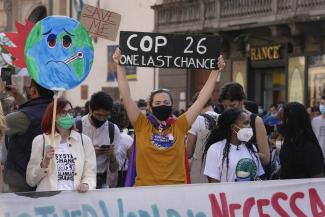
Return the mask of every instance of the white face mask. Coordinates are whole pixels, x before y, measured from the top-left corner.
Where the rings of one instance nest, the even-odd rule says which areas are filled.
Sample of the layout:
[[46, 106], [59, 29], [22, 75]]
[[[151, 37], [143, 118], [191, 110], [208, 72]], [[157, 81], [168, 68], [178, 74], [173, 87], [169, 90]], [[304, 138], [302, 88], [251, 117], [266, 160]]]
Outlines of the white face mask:
[[237, 135], [238, 140], [243, 142], [247, 142], [251, 139], [253, 135], [253, 131], [252, 128], [248, 127], [250, 128], [241, 128], [237, 127], [237, 126], [235, 127], [239, 128], [239, 132], [238, 130]]
[[282, 145], [282, 141], [280, 140], [276, 140], [275, 144], [277, 152], [278, 150], [278, 153], [281, 149]]

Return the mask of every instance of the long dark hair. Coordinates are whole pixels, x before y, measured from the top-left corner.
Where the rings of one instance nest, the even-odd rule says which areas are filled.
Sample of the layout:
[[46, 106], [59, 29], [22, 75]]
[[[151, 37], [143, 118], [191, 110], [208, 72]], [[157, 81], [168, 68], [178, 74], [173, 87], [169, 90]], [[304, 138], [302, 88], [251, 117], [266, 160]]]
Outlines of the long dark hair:
[[[283, 126], [283, 131], [284, 143], [289, 146], [293, 145], [297, 148], [299, 148], [299, 144], [302, 144], [303, 139], [309, 140], [312, 144], [316, 144], [320, 148], [317, 138], [313, 131], [311, 124], [310, 118], [305, 107], [301, 104], [297, 102], [291, 102], [283, 105], [283, 116], [282, 120]], [[310, 144], [310, 143], [303, 143], [306, 144]]]
[[[219, 117], [218, 120], [217, 128], [213, 130], [208, 138], [206, 143], [205, 148], [202, 159], [202, 162], [204, 162], [208, 149], [215, 143], [223, 140], [226, 139], [226, 143], [223, 151], [222, 164], [223, 165], [225, 160], [226, 162], [226, 166], [227, 170], [226, 173], [226, 177], [228, 177], [229, 159], [230, 143], [232, 136], [232, 125], [236, 123], [236, 121], [240, 118], [242, 114], [247, 112], [237, 108], [226, 109]], [[245, 143], [245, 144], [251, 155], [252, 155], [256, 158], [257, 162], [259, 161], [257, 155], [256, 157], [256, 152], [253, 147], [253, 144], [249, 142]]]

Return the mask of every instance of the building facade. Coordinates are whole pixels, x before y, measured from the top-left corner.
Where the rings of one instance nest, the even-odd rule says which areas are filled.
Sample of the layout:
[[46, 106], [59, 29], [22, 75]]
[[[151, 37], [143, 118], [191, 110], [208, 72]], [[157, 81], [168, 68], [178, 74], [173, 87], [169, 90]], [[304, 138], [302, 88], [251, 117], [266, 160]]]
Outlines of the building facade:
[[[165, 33], [194, 33], [220, 35], [223, 39], [222, 52], [226, 59], [227, 67], [222, 76], [221, 83], [216, 85], [216, 89], [213, 100], [217, 101], [219, 86], [228, 81], [236, 81], [242, 84], [247, 94], [249, 100], [253, 100], [265, 108], [274, 103], [279, 103], [289, 101], [297, 101], [309, 106], [313, 106], [325, 92], [325, 9], [325, 0], [225, 0], [221, 1], [217, 0], [161, 0], [151, 7], [155, 10], [155, 31]], [[184, 81], [181, 85], [186, 92], [185, 96], [190, 97], [201, 88], [208, 76], [207, 72], [200, 70], [185, 70], [175, 73], [170, 69], [159, 70], [159, 85], [173, 89], [176, 96], [184, 95], [173, 81], [180, 78]]]

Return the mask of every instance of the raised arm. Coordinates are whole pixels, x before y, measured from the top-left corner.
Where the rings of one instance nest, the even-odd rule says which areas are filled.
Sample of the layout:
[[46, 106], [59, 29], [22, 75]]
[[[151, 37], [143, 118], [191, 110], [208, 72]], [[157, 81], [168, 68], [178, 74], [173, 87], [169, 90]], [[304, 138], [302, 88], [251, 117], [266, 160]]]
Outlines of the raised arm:
[[139, 115], [141, 111], [140, 110], [132, 99], [131, 97], [130, 90], [126, 76], [125, 68], [119, 64], [119, 63], [121, 56], [121, 52], [119, 48], [116, 48], [115, 52], [113, 55], [113, 59], [114, 61], [117, 65], [117, 76], [119, 91], [121, 96], [123, 100], [123, 103], [127, 112], [130, 121], [132, 125], [134, 124]]
[[212, 70], [207, 81], [201, 90], [197, 99], [193, 104], [186, 112], [186, 117], [189, 125], [191, 125], [200, 113], [202, 109], [210, 97], [215, 87], [215, 83], [220, 79], [220, 74], [224, 67], [225, 67], [225, 63], [222, 56], [219, 56], [218, 61], [218, 66], [219, 70]]

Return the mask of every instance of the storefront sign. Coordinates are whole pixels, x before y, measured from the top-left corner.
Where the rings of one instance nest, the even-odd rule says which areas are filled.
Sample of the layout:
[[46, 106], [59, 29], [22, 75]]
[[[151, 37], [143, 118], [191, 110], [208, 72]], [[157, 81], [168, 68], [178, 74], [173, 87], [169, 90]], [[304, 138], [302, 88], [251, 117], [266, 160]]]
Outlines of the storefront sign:
[[123, 65], [149, 67], [171, 68], [212, 69], [217, 68], [217, 60], [219, 53], [221, 42], [220, 37], [216, 36], [198, 35], [163, 34], [139, 32], [121, 32], [120, 37], [120, 46], [122, 53], [122, 55], [120, 63]]
[[37, 194], [30, 193], [25, 195], [7, 194], [0, 194], [0, 217], [30, 217], [34, 216], [45, 217], [53, 216], [60, 217], [75, 217], [79, 216], [90, 217], [203, 217], [237, 217], [262, 216], [266, 217], [275, 216], [324, 216], [325, 210], [325, 192], [324, 183], [325, 179], [304, 179], [300, 180], [246, 182], [211, 184], [144, 187], [109, 189], [97, 190], [86, 193], [68, 192], [48, 192]]
[[250, 50], [250, 58], [252, 61], [269, 60], [277, 60], [281, 58], [280, 51], [281, 45], [276, 45], [272, 46], [268, 46], [264, 47], [252, 48]]

